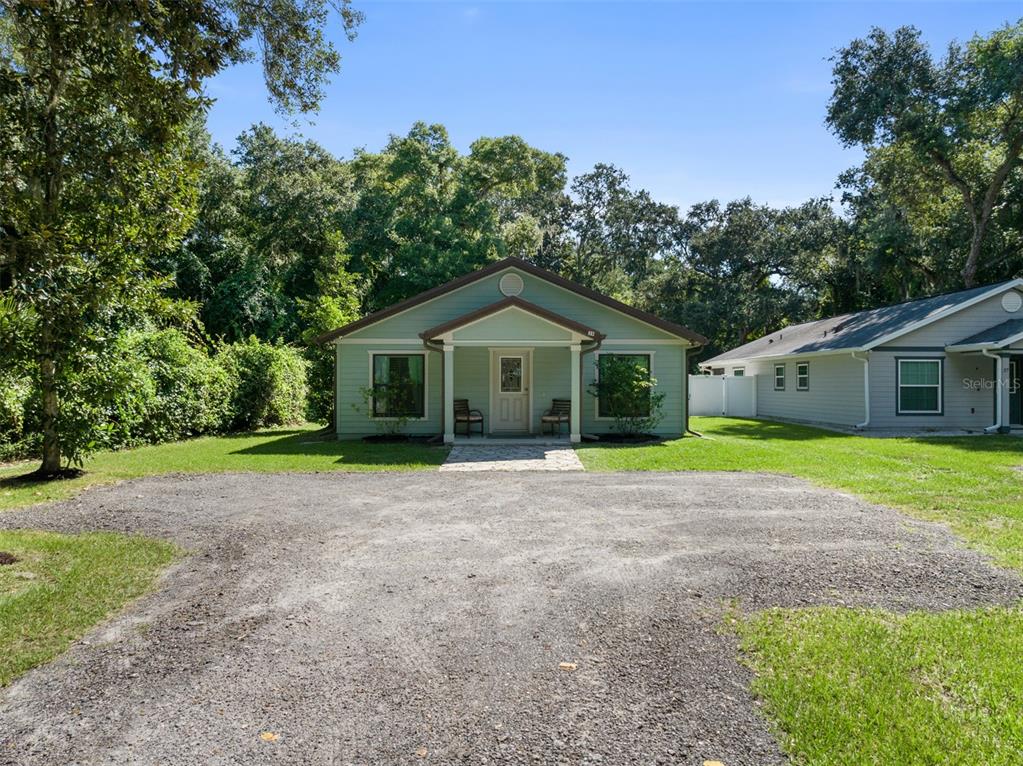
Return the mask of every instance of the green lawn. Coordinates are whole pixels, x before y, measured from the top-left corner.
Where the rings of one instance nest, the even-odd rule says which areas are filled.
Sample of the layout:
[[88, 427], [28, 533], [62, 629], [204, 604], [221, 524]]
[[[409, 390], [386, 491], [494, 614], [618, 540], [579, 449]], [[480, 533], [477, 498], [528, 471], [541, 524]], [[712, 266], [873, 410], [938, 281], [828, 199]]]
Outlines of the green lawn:
[[170, 544], [138, 537], [103, 533], [64, 535], [32, 531], [0, 531], [0, 552], [11, 554], [17, 559], [14, 563], [0, 565], [0, 686], [6, 685], [16, 676], [55, 657], [90, 628], [148, 589], [161, 569], [173, 559], [176, 550]]
[[858, 495], [870, 501], [901, 509], [914, 517], [945, 522], [968, 543], [990, 554], [996, 561], [1023, 573], [1023, 438], [1012, 436], [989, 436], [901, 439], [882, 439], [836, 433], [808, 427], [762, 421], [715, 418], [692, 418], [692, 427], [708, 438], [691, 437], [647, 446], [602, 447], [582, 445], [578, 453], [587, 470], [687, 470], [758, 471], [788, 474]]
[[920, 766], [972, 764], [1018, 766], [1023, 760], [1023, 615], [1019, 610], [997, 609], [936, 614], [920, 613], [899, 616], [877, 611], [844, 609], [770, 610], [739, 625], [749, 664], [757, 673], [753, 686], [779, 730], [779, 739], [796, 763], [818, 766], [877, 765]]
[[[815, 609], [765, 611], [738, 622], [745, 660], [756, 673], [754, 687], [793, 762], [815, 766], [972, 764], [1021, 764], [1023, 756], [1023, 610], [1011, 609], [896, 615], [879, 610]], [[834, 433], [806, 427], [748, 420], [693, 418], [693, 427], [707, 436], [642, 447], [580, 448], [581, 459], [589, 470], [690, 470], [759, 471], [789, 474], [895, 507], [914, 517], [945, 522], [969, 544], [990, 554], [996, 561], [1023, 574], [1023, 439], [1008, 436], [902, 439], [876, 439]]]
[[[1019, 764], [1023, 736], [1023, 609], [893, 615], [882, 610], [818, 609], [764, 611], [737, 622], [746, 661], [756, 672], [755, 689], [793, 761], [802, 764]], [[579, 454], [588, 470], [695, 470], [758, 471], [790, 474], [900, 509], [919, 518], [945, 522], [969, 544], [985, 551], [1001, 564], [1023, 572], [1023, 439], [1012, 437], [874, 439], [833, 433], [807, 427], [746, 420], [698, 418], [692, 425], [707, 436], [636, 447], [580, 446]], [[165, 544], [111, 535], [62, 536], [0, 532], [0, 550], [11, 550], [23, 560], [0, 571], [0, 683], [61, 651], [70, 641], [143, 590], [173, 554]], [[444, 460], [446, 449], [419, 445], [375, 445], [319, 439], [311, 428], [212, 438], [97, 455], [79, 479], [38, 485], [14, 484], [7, 478], [29, 467], [0, 469], [0, 509], [67, 497], [91, 484], [169, 472], [383, 470], [431, 468]]]
[[100, 453], [87, 461], [84, 474], [76, 479], [25, 484], [11, 479], [33, 469], [33, 463], [0, 469], [0, 510], [41, 502], [65, 499], [91, 485], [144, 476], [171, 473], [199, 473], [232, 471], [275, 472], [364, 471], [428, 469], [443, 463], [447, 449], [419, 444], [369, 444], [359, 441], [339, 441], [318, 436], [314, 425], [301, 428], [270, 430], [255, 433], [201, 438], [122, 451]]

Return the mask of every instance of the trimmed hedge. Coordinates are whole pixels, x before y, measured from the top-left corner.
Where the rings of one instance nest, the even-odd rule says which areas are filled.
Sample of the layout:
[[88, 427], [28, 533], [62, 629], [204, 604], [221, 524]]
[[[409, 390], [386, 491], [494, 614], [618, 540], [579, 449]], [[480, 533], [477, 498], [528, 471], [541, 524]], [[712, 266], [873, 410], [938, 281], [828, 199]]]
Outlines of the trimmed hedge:
[[220, 364], [201, 349], [191, 346], [181, 332], [172, 329], [136, 335], [129, 342], [129, 354], [143, 363], [153, 383], [154, 395], [145, 412], [138, 435], [147, 442], [170, 441], [224, 430], [229, 423], [231, 397], [237, 384]]
[[[193, 344], [179, 329], [133, 331], [121, 336], [104, 359], [101, 376], [91, 374], [76, 381], [65, 400], [65, 428], [88, 428], [89, 441], [93, 448], [117, 449], [235, 430], [249, 430], [304, 421], [307, 404], [306, 360], [293, 348], [265, 343], [254, 338], [238, 343], [221, 345], [213, 356]], [[38, 456], [40, 442], [38, 397], [28, 379], [0, 372], [0, 461]]]
[[247, 341], [221, 346], [217, 359], [236, 382], [231, 400], [229, 425], [231, 430], [247, 430], [303, 422], [305, 414], [307, 391], [306, 375], [308, 363], [296, 349], [281, 345], [270, 345], [251, 336]]

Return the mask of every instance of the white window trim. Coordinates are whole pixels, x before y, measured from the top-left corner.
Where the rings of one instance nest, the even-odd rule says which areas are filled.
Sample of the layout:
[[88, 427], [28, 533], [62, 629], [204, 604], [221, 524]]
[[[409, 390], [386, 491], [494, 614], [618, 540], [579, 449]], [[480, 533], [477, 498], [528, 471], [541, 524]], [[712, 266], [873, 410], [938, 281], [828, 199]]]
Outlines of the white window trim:
[[[373, 387], [374, 357], [378, 355], [389, 356], [408, 356], [419, 355], [424, 357], [424, 413], [422, 417], [403, 418], [409, 422], [421, 422], [429, 419], [429, 353], [424, 350], [404, 350], [393, 349], [389, 350], [368, 350], [369, 361], [368, 376], [368, 388], [372, 391]], [[367, 417], [374, 422], [393, 421], [404, 419], [394, 416], [378, 416], [372, 413], [374, 409], [371, 395]]]
[[732, 370], [732, 377], [745, 377], [745, 367], [734, 367]]
[[[649, 373], [651, 378], [656, 380], [655, 369], [655, 352], [651, 350], [635, 349], [616, 349], [613, 351], [600, 351], [594, 352], [594, 382], [599, 382], [599, 357], [602, 355], [622, 356], [641, 355], [649, 355], [650, 361], [650, 369]], [[613, 422], [616, 418], [599, 415], [599, 397], [593, 397], [594, 405], [593, 417], [595, 421], [608, 422]], [[658, 384], [655, 384], [651, 390], [656, 389]]]
[[[809, 372], [810, 362], [798, 362], [796, 365], [796, 391], [810, 391], [810, 370]], [[800, 374], [800, 367], [805, 367], [806, 371], [805, 374]], [[806, 381], [805, 385], [801, 384], [800, 379], [805, 377]]]
[[[944, 362], [943, 358], [928, 357], [914, 358], [909, 357], [897, 359], [896, 388], [896, 409], [897, 415], [943, 415], [943, 382]], [[911, 388], [937, 388], [937, 410], [905, 410], [901, 408], [901, 391], [902, 387]], [[922, 362], [938, 364], [938, 384], [903, 384], [901, 370], [903, 362], [916, 363]]]
[[[787, 371], [785, 363], [778, 363], [774, 365], [774, 377], [773, 379], [775, 391], [783, 391], [786, 389], [787, 379]], [[780, 377], [782, 384], [779, 388], [778, 383], [779, 378], [778, 371], [780, 368], [782, 372]]]

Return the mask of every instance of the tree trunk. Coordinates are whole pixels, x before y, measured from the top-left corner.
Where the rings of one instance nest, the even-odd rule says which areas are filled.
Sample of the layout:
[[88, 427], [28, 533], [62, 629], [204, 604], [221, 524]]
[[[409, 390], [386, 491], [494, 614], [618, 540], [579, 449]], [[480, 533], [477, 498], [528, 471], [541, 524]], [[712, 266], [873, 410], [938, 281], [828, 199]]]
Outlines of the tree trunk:
[[968, 289], [974, 287], [976, 283], [976, 276], [978, 269], [981, 250], [987, 227], [988, 220], [974, 221], [974, 222], [969, 254], [965, 264], [961, 272], [964, 288]]
[[58, 426], [59, 406], [56, 385], [55, 365], [52, 355], [46, 354], [40, 360], [40, 384], [42, 403], [42, 431], [43, 435], [42, 454], [42, 463], [37, 473], [46, 476], [52, 476], [58, 474], [61, 469], [61, 449]]

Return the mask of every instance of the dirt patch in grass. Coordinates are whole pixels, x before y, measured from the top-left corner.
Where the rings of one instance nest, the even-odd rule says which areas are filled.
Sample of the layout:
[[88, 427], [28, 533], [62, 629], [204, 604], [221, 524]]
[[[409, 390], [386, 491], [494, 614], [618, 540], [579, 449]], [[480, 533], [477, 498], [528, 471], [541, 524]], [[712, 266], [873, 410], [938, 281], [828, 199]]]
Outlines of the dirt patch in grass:
[[0, 551], [0, 566], [11, 565], [19, 561], [18, 557], [8, 552], [4, 551]]

